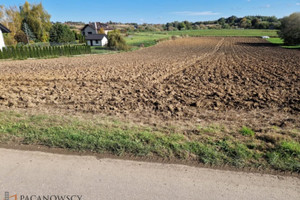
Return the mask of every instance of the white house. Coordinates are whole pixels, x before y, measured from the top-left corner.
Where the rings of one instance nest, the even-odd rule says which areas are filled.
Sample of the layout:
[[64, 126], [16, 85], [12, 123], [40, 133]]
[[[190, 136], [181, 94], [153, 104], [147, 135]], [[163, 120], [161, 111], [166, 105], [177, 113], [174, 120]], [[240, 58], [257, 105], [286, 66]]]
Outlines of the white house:
[[85, 38], [87, 42], [87, 45], [92, 46], [104, 46], [108, 43], [108, 39], [106, 34], [89, 34], [91, 35], [87, 35]]
[[99, 30], [102, 28], [103, 28], [106, 35], [108, 34], [108, 32], [113, 30], [108, 24], [97, 22], [93, 23], [90, 23], [84, 26], [81, 30], [82, 35], [85, 36], [91, 35], [94, 34], [98, 34]]
[[0, 23], [0, 49], [1, 51], [4, 46], [5, 48], [4, 38], [3, 37], [3, 33], [10, 33], [11, 31], [3, 25]]

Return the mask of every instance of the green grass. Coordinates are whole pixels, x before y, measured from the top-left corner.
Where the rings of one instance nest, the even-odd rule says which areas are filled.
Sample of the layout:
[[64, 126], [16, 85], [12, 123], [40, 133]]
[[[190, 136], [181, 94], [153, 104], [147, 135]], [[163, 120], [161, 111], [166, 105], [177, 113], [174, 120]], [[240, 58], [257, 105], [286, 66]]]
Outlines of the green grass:
[[[151, 32], [131, 32], [128, 36], [124, 37], [126, 42], [131, 48], [131, 50], [135, 50], [139, 49], [142, 45], [145, 47], [149, 47], [154, 45], [161, 41], [169, 39], [173, 36], [189, 36], [193, 37], [208, 36], [224, 36], [222, 37], [231, 36], [252, 37], [269, 36], [273, 37], [277, 37], [277, 30], [269, 30], [247, 29], [224, 29], [220, 30], [210, 29], [204, 30], [195, 30], [173, 31]], [[118, 53], [118, 52], [105, 47], [95, 47], [95, 45], [92, 49], [92, 54], [101, 54]]]
[[195, 133], [188, 135], [183, 131], [174, 127], [166, 127], [162, 128], [125, 122], [108, 118], [88, 120], [65, 116], [33, 115], [4, 111], [0, 111], [0, 143], [5, 144], [19, 144], [42, 145], [50, 147], [67, 149], [71, 151], [105, 153], [108, 153], [120, 156], [125, 155], [133, 155], [138, 157], [151, 158], [156, 157], [168, 159], [189, 160], [205, 164], [213, 165], [217, 166], [228, 165], [236, 167], [259, 167], [296, 172], [300, 173], [300, 143], [292, 139], [281, 141], [272, 146], [266, 145], [265, 141], [250, 137], [241, 135], [238, 137], [233, 137], [235, 130], [230, 130], [228, 133], [223, 126], [217, 125], [202, 126], [198, 125], [196, 131], [200, 131], [200, 134]]
[[108, 54], [117, 53], [120, 51], [117, 51], [110, 49], [106, 47], [94, 46], [92, 46], [91, 49], [91, 53], [94, 54]]
[[159, 34], [150, 32], [147, 32], [143, 33], [133, 33], [126, 37], [125, 38], [126, 41], [129, 46], [134, 47], [140, 47], [142, 43], [145, 46], [143, 47], [147, 47], [155, 45], [158, 41], [165, 39], [168, 39], [170, 36], [162, 34]]
[[129, 36], [125, 37], [125, 39], [128, 45], [134, 48], [139, 48], [143, 43], [145, 48], [146, 47], [147, 47], [155, 45], [158, 41], [165, 40], [170, 38], [173, 36], [189, 36], [193, 37], [208, 36], [233, 36], [252, 37], [269, 36], [276, 37], [277, 35], [277, 30], [269, 30], [247, 29], [224, 29], [220, 30], [212, 29], [207, 29], [205, 30], [195, 30], [173, 31], [151, 32], [143, 32], [137, 33], [135, 32], [129, 33]]
[[200, 134], [211, 133], [219, 133], [223, 131], [224, 129], [224, 127], [219, 125], [211, 125], [207, 126], [203, 126], [205, 127], [202, 126], [198, 126], [198, 131], [199, 129]]
[[299, 49], [300, 47], [300, 45], [290, 46], [288, 46], [284, 45], [284, 41], [280, 38], [276, 38], [278, 37], [274, 38], [270, 38], [266, 40], [269, 41], [269, 42], [280, 46], [284, 48], [293, 49]]
[[255, 136], [255, 133], [252, 129], [245, 126], [243, 126], [240, 131], [241, 134], [245, 136]]
[[[168, 38], [171, 36], [165, 36], [167, 35], [153, 33], [149, 32], [150, 33], [133, 33], [130, 35], [126, 37], [124, 36], [126, 43], [130, 46], [130, 50], [136, 50], [140, 48], [143, 43], [144, 47], [149, 47], [154, 45], [158, 42]], [[91, 48], [91, 53], [94, 54], [107, 54], [118, 53], [121, 51], [116, 51], [108, 48], [106, 47], [99, 47], [94, 46], [92, 47]]]
[[[142, 44], [146, 47], [152, 46], [156, 44], [158, 43], [156, 42], [163, 40], [163, 39], [167, 39], [171, 36], [161, 35], [163, 34], [147, 33], [134, 33], [130, 35], [126, 37], [125, 36], [126, 43], [130, 46], [131, 50], [136, 50], [140, 48]], [[106, 54], [117, 53], [121, 51], [117, 51], [104, 47], [92, 46], [91, 49], [92, 54]]]
[[300, 157], [300, 144], [294, 141], [283, 141], [275, 146], [274, 150], [268, 153], [267, 152], [267, 157], [268, 161], [274, 169], [277, 169], [287, 171], [299, 171], [300, 167], [300, 161], [299, 163]]

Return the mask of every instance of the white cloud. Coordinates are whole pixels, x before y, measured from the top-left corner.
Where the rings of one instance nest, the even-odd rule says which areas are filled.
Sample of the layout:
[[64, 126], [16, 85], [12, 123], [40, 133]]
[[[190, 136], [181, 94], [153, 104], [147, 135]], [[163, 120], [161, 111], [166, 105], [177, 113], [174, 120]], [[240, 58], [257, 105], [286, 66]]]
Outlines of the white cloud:
[[300, 6], [300, 3], [296, 3], [297, 6]]
[[219, 15], [220, 13], [209, 11], [198, 12], [188, 11], [184, 11], [180, 12], [173, 12], [172, 14], [180, 15], [191, 16], [204, 16], [215, 15]]

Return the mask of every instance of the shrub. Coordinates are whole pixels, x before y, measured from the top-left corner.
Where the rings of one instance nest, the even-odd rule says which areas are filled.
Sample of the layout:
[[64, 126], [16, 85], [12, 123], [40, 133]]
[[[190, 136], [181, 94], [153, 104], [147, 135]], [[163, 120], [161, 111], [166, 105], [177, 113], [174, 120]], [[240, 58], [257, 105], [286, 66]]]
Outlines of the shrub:
[[126, 42], [120, 33], [120, 31], [119, 30], [115, 30], [108, 33], [108, 47], [109, 47], [116, 50], [125, 50], [125, 51], [129, 49], [127, 44], [126, 43]]
[[22, 43], [27, 44], [28, 42], [28, 40], [26, 35], [23, 31], [19, 31], [15, 34], [14, 38], [18, 43]]
[[289, 17], [286, 17], [284, 19], [283, 17], [280, 31], [278, 33], [280, 37], [281, 38], [283, 39], [285, 44], [288, 45], [296, 45], [300, 44], [300, 12], [299, 12], [291, 14]]

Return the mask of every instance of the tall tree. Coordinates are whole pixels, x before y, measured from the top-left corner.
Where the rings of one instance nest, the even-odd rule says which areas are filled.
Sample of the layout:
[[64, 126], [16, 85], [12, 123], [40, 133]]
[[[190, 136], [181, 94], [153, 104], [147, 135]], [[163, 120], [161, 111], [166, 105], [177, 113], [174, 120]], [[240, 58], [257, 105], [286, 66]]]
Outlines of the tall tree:
[[4, 9], [4, 5], [0, 5], [0, 23], [3, 19], [4, 15], [5, 12]]
[[49, 41], [53, 43], [67, 43], [75, 41], [75, 34], [70, 30], [69, 26], [61, 24], [62, 23], [57, 23], [53, 25], [50, 30], [50, 37]]
[[28, 24], [24, 21], [23, 20], [22, 31], [26, 34], [27, 42], [28, 44], [30, 40], [34, 40], [35, 39], [35, 35], [34, 34], [31, 30]]
[[300, 43], [300, 12], [299, 12], [291, 14], [289, 17], [287, 17], [283, 18], [282, 21], [281, 28], [279, 32], [279, 36], [283, 39], [285, 44], [292, 45], [299, 45]]
[[44, 42], [48, 41], [49, 37], [49, 33], [51, 26], [50, 17], [51, 17], [43, 7], [42, 3], [37, 4], [33, 4], [31, 5], [26, 1], [23, 6], [20, 7], [20, 14], [25, 22], [26, 22], [38, 40]]
[[188, 21], [184, 21], [185, 26], [187, 30], [193, 29], [192, 28], [192, 24]]
[[241, 19], [239, 24], [241, 28], [250, 28], [251, 26], [252, 25], [250, 20], [249, 20], [245, 17]]
[[14, 37], [18, 31], [19, 32], [21, 29], [21, 23], [22, 19], [19, 12], [18, 8], [16, 6], [12, 6], [8, 8], [6, 8], [3, 6], [1, 6], [1, 9], [0, 14], [1, 12], [0, 22], [4, 24], [6, 26], [11, 30], [11, 33], [9, 34], [5, 34], [4, 37], [5, 42], [7, 45], [11, 45], [16, 44]]
[[184, 22], [182, 22], [178, 24], [177, 28], [180, 30], [185, 30], [186, 28], [186, 26]]
[[226, 23], [228, 23], [230, 25], [234, 25], [235, 24], [235, 20], [238, 18], [236, 16], [232, 16], [226, 19]]
[[105, 34], [105, 32], [104, 28], [100, 28], [98, 32], [100, 34]]
[[253, 28], [258, 28], [259, 24], [261, 20], [257, 18], [253, 18], [255, 19], [252, 19], [251, 23]]
[[223, 17], [218, 19], [218, 23], [223, 26], [224, 24], [225, 26], [225, 18]]

